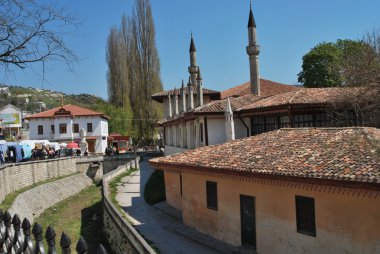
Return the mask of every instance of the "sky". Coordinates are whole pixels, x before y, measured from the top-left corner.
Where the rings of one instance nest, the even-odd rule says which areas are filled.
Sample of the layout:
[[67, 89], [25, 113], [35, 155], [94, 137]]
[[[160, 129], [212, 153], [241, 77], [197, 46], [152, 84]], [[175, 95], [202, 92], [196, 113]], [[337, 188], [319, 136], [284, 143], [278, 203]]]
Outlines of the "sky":
[[[249, 10], [249, 0], [151, 0], [156, 32], [156, 42], [161, 64], [161, 78], [165, 90], [180, 87], [182, 79], [188, 80], [190, 34], [192, 31], [197, 51], [197, 62], [201, 69], [204, 87], [215, 90], [221, 91], [243, 83], [249, 80], [249, 64], [246, 52], [247, 40], [247, 26]], [[303, 55], [320, 42], [332, 42], [338, 39], [361, 39], [366, 32], [380, 28], [380, 1], [375, 0], [253, 0], [252, 7], [257, 27], [258, 42], [261, 48], [259, 59], [260, 77], [287, 84], [297, 84], [297, 74], [301, 71]], [[60, 0], [58, 4], [63, 3], [68, 10], [79, 18], [80, 23], [77, 29], [64, 38], [67, 44], [76, 54], [80, 60], [74, 67], [74, 72], [60, 62], [50, 62], [46, 64], [44, 76], [42, 74], [42, 65], [37, 64], [25, 70], [15, 68], [5, 74], [1, 71], [0, 83], [61, 91], [70, 94], [90, 93], [108, 99], [107, 86], [106, 41], [111, 26], [119, 26], [123, 14], [130, 15], [135, 0]]]

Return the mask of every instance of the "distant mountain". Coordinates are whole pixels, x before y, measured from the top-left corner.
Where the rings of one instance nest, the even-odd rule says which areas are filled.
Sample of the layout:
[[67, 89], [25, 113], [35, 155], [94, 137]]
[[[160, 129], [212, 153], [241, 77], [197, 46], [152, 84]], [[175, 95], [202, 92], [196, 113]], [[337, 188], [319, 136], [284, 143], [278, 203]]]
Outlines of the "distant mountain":
[[10, 103], [20, 108], [24, 111], [31, 113], [35, 113], [39, 112], [43, 110], [49, 109], [60, 106], [62, 104], [72, 104], [96, 110], [109, 104], [108, 102], [99, 97], [93, 95], [87, 94], [81, 94], [77, 95], [71, 94], [68, 95], [64, 93], [50, 90], [27, 87], [16, 86], [12, 86], [0, 84], [0, 108]]

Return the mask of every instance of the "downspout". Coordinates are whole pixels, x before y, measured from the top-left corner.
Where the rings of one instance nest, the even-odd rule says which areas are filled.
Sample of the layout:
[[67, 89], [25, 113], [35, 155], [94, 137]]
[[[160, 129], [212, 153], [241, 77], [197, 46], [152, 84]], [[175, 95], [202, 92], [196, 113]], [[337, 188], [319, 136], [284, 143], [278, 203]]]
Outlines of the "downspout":
[[241, 117], [239, 113], [238, 116], [239, 119], [243, 124], [246, 128], [247, 132], [247, 137], [251, 136], [250, 135], [249, 130], [249, 128]]

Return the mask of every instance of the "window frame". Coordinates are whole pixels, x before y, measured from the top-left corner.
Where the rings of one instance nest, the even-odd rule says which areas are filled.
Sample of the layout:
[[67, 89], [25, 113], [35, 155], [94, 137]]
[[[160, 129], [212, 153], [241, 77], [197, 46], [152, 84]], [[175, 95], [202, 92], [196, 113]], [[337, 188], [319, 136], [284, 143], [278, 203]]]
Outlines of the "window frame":
[[211, 181], [206, 181], [206, 204], [208, 209], [214, 210], [218, 211], [218, 207], [217, 182]]
[[74, 123], [73, 126], [73, 133], [79, 133], [79, 124], [78, 123]]
[[91, 123], [87, 123], [87, 131], [88, 133], [92, 133], [93, 131], [93, 124]]
[[38, 130], [38, 135], [43, 135], [43, 125], [38, 125], [38, 129], [37, 132]]
[[51, 133], [51, 134], [55, 134], [55, 126], [56, 125], [52, 124], [50, 129]]
[[[316, 237], [315, 206], [315, 199], [311, 197], [308, 197], [297, 195], [295, 197], [296, 218], [296, 222], [297, 232], [303, 234], [311, 236]], [[310, 216], [311, 217], [306, 219], [312, 220], [308, 224], [302, 223], [302, 217], [304, 221], [306, 216]], [[305, 207], [308, 207], [306, 206], [310, 206], [310, 210], [309, 211], [305, 211]], [[305, 203], [309, 201], [309, 204]]]
[[60, 123], [59, 126], [59, 133], [62, 134], [67, 134], [67, 124], [63, 123]]

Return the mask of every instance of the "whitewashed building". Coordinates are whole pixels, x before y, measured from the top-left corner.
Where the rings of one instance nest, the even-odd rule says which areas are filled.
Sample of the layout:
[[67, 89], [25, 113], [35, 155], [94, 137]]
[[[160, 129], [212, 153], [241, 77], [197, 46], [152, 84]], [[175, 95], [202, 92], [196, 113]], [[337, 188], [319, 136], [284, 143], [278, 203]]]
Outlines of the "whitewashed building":
[[63, 105], [65, 106], [55, 108], [25, 117], [29, 120], [29, 135], [30, 139], [37, 140], [47, 139], [50, 141], [63, 142], [67, 143], [72, 142], [80, 142], [80, 129], [85, 129], [87, 133], [86, 140], [88, 144], [88, 151], [94, 153], [104, 153], [106, 146], [107, 148], [108, 126], [109, 117], [102, 113], [74, 105]]
[[3, 133], [6, 137], [13, 136], [11, 137], [16, 137], [20, 135], [20, 129], [22, 126], [22, 117], [21, 119], [22, 114], [21, 109], [11, 104], [9, 104], [0, 109], [0, 119], [1, 127], [3, 131]]

